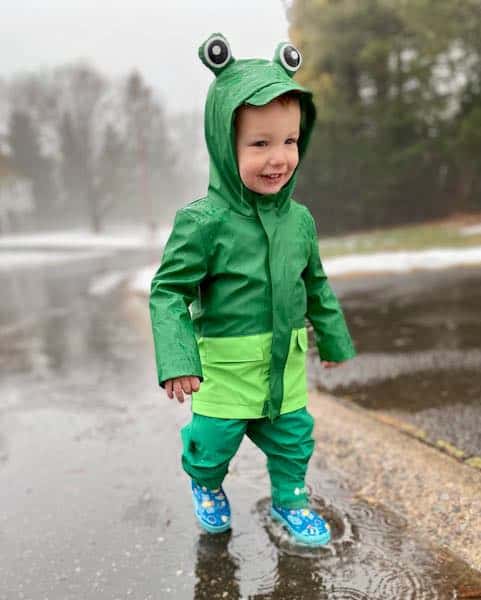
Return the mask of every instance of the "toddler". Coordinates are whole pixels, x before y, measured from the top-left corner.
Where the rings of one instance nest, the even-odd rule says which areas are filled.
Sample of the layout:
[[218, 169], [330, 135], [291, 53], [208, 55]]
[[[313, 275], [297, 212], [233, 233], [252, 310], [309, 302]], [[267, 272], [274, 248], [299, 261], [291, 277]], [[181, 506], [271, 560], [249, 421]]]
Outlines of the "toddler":
[[310, 506], [304, 478], [313, 449], [313, 419], [306, 409], [307, 397], [306, 366], [307, 339], [306, 318], [313, 324], [319, 356], [324, 367], [333, 367], [356, 355], [339, 303], [329, 285], [320, 261], [316, 226], [309, 210], [292, 199], [298, 165], [305, 153], [315, 121], [315, 110], [310, 92], [291, 79], [302, 63], [299, 51], [289, 43], [279, 43], [272, 61], [256, 59], [235, 60], [225, 37], [214, 33], [199, 49], [200, 59], [215, 75], [205, 106], [205, 135], [210, 158], [208, 195], [177, 211], [175, 221], [158, 270], [152, 281], [150, 304], [159, 383], [170, 397], [184, 402], [184, 394], [192, 394], [192, 419], [181, 431], [183, 444], [182, 465], [190, 477], [196, 518], [204, 529], [212, 533], [226, 531], [231, 525], [230, 505], [222, 486], [230, 462], [245, 434], [265, 453], [271, 482], [272, 517], [281, 522], [297, 542], [313, 545], [327, 544], [330, 539], [329, 525]]

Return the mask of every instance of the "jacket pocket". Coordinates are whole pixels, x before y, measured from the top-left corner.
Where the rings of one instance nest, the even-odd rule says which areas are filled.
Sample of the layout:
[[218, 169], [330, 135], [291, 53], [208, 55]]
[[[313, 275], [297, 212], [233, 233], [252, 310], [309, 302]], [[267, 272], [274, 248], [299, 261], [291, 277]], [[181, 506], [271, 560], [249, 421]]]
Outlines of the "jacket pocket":
[[192, 410], [204, 415], [228, 418], [256, 418], [262, 416], [264, 405], [269, 396], [269, 365], [272, 336], [271, 332], [247, 336], [225, 337], [205, 337], [198, 340], [199, 350], [203, 368], [204, 380], [199, 391], [193, 394]]
[[264, 360], [264, 346], [258, 336], [240, 336], [238, 337], [214, 338], [202, 338], [199, 342], [199, 349], [206, 363], [212, 364], [221, 363], [234, 363], [255, 362]]

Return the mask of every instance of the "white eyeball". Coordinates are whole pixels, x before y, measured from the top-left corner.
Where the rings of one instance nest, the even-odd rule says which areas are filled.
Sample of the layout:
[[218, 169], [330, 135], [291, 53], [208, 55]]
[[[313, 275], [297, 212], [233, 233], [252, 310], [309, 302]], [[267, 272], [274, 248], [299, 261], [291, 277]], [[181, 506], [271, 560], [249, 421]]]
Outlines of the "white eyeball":
[[296, 47], [291, 44], [285, 43], [280, 49], [279, 54], [279, 58], [284, 68], [290, 72], [294, 73], [299, 69], [302, 63], [302, 56], [300, 52]]
[[204, 57], [207, 64], [213, 68], [218, 69], [226, 65], [232, 57], [230, 47], [226, 40], [218, 36], [214, 36], [205, 43], [204, 50]]

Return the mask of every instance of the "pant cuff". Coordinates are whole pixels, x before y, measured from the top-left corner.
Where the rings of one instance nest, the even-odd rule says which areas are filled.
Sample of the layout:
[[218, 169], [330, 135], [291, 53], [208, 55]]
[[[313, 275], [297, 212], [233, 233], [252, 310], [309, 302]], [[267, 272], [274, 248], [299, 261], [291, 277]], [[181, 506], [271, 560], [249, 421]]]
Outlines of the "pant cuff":
[[223, 479], [202, 478], [202, 477], [193, 476], [189, 474], [195, 483], [199, 485], [207, 488], [211, 490], [215, 489], [220, 488], [223, 482]]
[[286, 508], [306, 508], [309, 504], [309, 498], [307, 490], [304, 483], [300, 483], [287, 486], [283, 485], [282, 487], [272, 487], [272, 501], [273, 505]]

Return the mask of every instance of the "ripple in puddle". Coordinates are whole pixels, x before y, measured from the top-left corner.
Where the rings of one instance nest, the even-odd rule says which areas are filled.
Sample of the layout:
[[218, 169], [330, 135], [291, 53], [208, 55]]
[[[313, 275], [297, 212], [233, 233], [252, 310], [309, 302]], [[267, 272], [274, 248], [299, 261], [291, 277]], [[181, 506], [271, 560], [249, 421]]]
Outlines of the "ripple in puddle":
[[324, 517], [331, 527], [331, 542], [323, 546], [313, 547], [293, 543], [289, 534], [283, 526], [270, 518], [270, 510], [271, 502], [268, 497], [257, 502], [253, 511], [258, 517], [270, 540], [282, 553], [293, 556], [315, 558], [331, 556], [335, 556], [347, 551], [357, 540], [357, 535], [351, 524], [348, 515], [331, 506], [326, 506], [321, 498], [311, 496], [311, 506]]
[[270, 518], [270, 498], [257, 499], [259, 490], [239, 485], [232, 495], [241, 507], [252, 506], [251, 511], [240, 510], [234, 514], [234, 533], [216, 537], [206, 534], [200, 535], [197, 552], [195, 600], [225, 598], [232, 600], [452, 600], [463, 597], [461, 589], [481, 589], [481, 576], [445, 551], [433, 550], [421, 539], [414, 538], [408, 522], [403, 516], [359, 498], [332, 474], [320, 469], [311, 480], [310, 495], [312, 506], [324, 516], [331, 526], [332, 541], [325, 546], [317, 548], [293, 544], [288, 534], [281, 525]]

